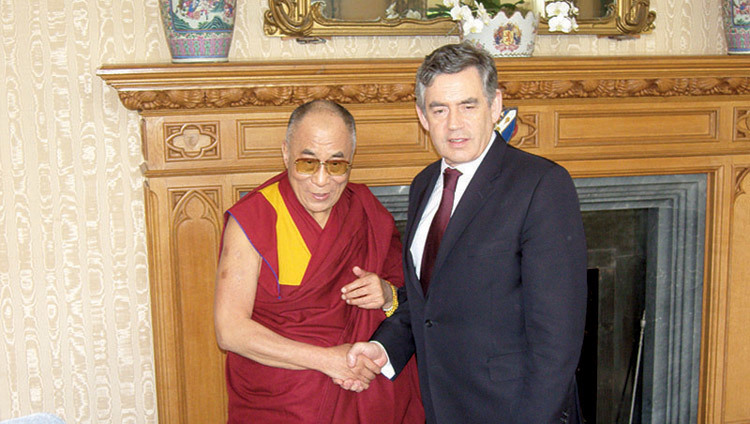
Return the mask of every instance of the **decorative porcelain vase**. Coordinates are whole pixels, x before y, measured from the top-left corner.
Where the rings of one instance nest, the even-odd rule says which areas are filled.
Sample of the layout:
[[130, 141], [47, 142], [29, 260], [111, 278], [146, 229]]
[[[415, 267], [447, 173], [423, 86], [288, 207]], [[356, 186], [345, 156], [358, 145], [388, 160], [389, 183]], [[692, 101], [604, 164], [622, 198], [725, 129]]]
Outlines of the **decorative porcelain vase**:
[[509, 18], [502, 10], [493, 17], [489, 24], [484, 26], [479, 33], [470, 33], [464, 36], [465, 39], [483, 48], [493, 56], [498, 57], [527, 57], [533, 55], [539, 19], [533, 11], [515, 11]]
[[227, 60], [233, 33], [235, 16], [235, 6], [236, 0], [159, 0], [162, 19], [173, 62], [219, 62]]
[[750, 0], [723, 0], [723, 19], [725, 32], [727, 43], [727, 49], [729, 54], [750, 54]]

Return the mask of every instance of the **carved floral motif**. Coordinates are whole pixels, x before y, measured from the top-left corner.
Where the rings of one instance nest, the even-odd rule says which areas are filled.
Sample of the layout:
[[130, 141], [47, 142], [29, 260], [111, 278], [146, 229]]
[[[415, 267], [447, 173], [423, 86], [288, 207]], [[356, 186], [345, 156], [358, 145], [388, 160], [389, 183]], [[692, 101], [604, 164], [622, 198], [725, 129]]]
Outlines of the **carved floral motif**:
[[214, 159], [219, 157], [218, 146], [218, 123], [214, 122], [212, 123], [203, 123], [173, 124], [165, 125], [165, 138], [167, 161], [190, 159]]
[[[347, 104], [410, 102], [414, 100], [414, 84], [336, 84], [312, 86], [274, 86], [146, 91], [119, 91], [120, 99], [128, 109], [139, 110], [218, 108], [253, 106], [270, 106], [297, 105], [310, 100], [323, 98]], [[650, 97], [698, 96], [709, 95], [750, 95], [750, 78], [729, 77], [725, 78], [706, 77], [702, 78], [680, 78], [555, 80], [539, 81], [505, 81], [500, 84], [506, 100], [535, 99]]]

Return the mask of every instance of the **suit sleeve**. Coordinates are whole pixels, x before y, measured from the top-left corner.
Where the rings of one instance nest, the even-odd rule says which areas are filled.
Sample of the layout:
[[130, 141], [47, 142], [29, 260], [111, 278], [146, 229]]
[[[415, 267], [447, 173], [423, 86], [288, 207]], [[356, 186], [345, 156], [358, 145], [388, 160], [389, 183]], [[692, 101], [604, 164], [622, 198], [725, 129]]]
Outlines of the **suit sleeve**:
[[415, 352], [415, 346], [411, 326], [408, 298], [404, 287], [399, 287], [398, 292], [399, 307], [393, 315], [382, 322], [371, 338], [371, 340], [377, 341], [383, 345], [387, 351], [390, 362], [395, 372], [394, 379], [401, 372], [411, 357]]
[[395, 372], [394, 379], [405, 366], [415, 349], [411, 332], [409, 309], [406, 292], [404, 285], [402, 258], [402, 246], [398, 230], [394, 228], [394, 233], [391, 246], [384, 270], [389, 276], [388, 280], [397, 287], [397, 295], [399, 306], [392, 316], [383, 321], [371, 338], [381, 343], [387, 350], [390, 362]]
[[563, 411], [568, 405], [582, 344], [585, 322], [587, 287], [586, 278], [587, 254], [578, 198], [572, 180], [564, 168], [554, 165], [541, 177], [534, 191], [521, 234], [521, 278], [524, 316], [529, 353], [526, 378], [523, 389], [519, 422], [538, 423], [549, 423], [558, 422]]

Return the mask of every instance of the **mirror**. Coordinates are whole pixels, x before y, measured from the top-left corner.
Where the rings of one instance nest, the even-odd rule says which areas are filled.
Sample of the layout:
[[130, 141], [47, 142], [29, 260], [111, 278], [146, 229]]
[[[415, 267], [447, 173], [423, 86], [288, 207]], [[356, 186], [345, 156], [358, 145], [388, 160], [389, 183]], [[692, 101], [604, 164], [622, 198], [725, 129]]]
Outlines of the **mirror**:
[[[457, 24], [449, 18], [426, 19], [426, 10], [443, 0], [268, 0], [269, 8], [264, 15], [264, 30], [267, 35], [297, 37], [303, 40], [321, 37], [351, 35], [448, 35], [460, 33]], [[635, 34], [651, 32], [656, 13], [649, 10], [651, 0], [574, 0], [580, 11], [578, 17], [579, 30], [570, 34], [590, 34], [606, 36], [631, 36]], [[545, 20], [540, 23], [539, 34], [549, 34]]]

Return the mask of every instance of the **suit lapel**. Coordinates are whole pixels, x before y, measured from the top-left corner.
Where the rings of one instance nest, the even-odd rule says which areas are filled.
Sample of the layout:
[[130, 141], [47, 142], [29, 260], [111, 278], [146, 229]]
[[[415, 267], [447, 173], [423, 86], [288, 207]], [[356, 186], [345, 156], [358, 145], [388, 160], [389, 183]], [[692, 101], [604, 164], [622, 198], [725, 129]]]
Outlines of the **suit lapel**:
[[435, 264], [432, 281], [438, 275], [441, 267], [451, 252], [457, 240], [494, 191], [497, 185], [492, 182], [500, 176], [502, 160], [507, 147], [503, 139], [498, 135], [489, 151], [478, 168], [452, 215], [440, 244]]

